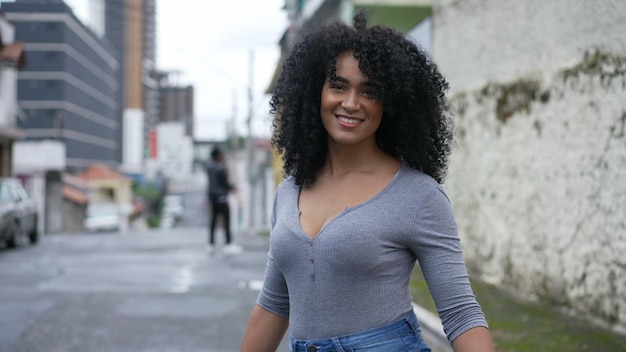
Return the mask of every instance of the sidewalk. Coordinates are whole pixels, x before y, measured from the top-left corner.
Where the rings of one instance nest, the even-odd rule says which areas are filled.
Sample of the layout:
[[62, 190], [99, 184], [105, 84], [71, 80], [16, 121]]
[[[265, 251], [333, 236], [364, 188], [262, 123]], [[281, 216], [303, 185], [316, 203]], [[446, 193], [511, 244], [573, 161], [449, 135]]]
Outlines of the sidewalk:
[[418, 305], [414, 303], [414, 311], [420, 324], [424, 338], [433, 351], [431, 352], [453, 352], [450, 344], [445, 334], [439, 317]]
[[[582, 351], [595, 352], [626, 352], [626, 336], [606, 328], [601, 327], [588, 320], [570, 315], [549, 304], [525, 301], [501, 289], [473, 279], [472, 284], [475, 294], [487, 318], [497, 351], [502, 352], [561, 352], [565, 351], [570, 352]], [[427, 310], [421, 321], [436, 327], [436, 323], [429, 321], [430, 317], [439, 322], [433, 302], [420, 270], [415, 268], [411, 281], [411, 292], [415, 302]]]

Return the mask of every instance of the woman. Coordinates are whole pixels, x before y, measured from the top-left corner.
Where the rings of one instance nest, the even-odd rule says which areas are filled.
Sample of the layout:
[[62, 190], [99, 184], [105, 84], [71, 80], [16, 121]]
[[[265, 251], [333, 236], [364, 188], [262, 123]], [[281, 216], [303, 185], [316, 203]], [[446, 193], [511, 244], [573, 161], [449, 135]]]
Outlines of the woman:
[[365, 14], [359, 11], [354, 18], [354, 29], [338, 21], [328, 23], [312, 31], [294, 46], [282, 69], [271, 99], [271, 111], [275, 116], [273, 142], [283, 157], [286, 180], [277, 189], [273, 208], [271, 240], [264, 285], [250, 318], [240, 351], [275, 351], [288, 327], [291, 351], [431, 351], [423, 340], [411, 303], [409, 280], [417, 259], [428, 283], [449, 340], [456, 352], [494, 351], [484, 314], [475, 299], [469, 281], [450, 203], [440, 184], [444, 181], [453, 133], [445, 98], [447, 83], [425, 53], [401, 34], [384, 26], [367, 27]]

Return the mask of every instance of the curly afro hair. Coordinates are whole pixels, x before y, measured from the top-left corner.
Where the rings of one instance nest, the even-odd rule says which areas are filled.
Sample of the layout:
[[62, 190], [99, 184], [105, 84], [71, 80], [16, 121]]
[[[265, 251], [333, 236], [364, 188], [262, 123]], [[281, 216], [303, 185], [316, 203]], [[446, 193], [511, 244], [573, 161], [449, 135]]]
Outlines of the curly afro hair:
[[335, 77], [337, 56], [345, 52], [353, 52], [361, 70], [379, 90], [384, 106], [381, 124], [376, 133], [376, 140], [381, 149], [412, 167], [429, 175], [440, 183], [444, 183], [448, 160], [453, 145], [453, 125], [445, 95], [449, 86], [427, 53], [396, 30], [382, 25], [367, 26], [367, 13], [358, 10], [353, 19], [353, 28], [338, 19], [321, 24], [307, 33], [294, 46], [285, 60], [273, 91], [270, 103], [270, 112], [274, 117], [272, 128], [272, 144], [282, 156], [284, 176], [293, 176], [297, 184], [307, 185], [312, 183], [325, 161], [327, 152], [327, 134], [320, 117], [320, 108], [322, 87], [328, 77]]

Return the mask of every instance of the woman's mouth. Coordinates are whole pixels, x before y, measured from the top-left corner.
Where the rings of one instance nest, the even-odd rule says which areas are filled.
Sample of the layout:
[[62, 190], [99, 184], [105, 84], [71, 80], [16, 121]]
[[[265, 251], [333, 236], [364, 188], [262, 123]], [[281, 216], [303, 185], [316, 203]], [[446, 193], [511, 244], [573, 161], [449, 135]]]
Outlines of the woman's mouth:
[[336, 117], [339, 122], [342, 126], [349, 127], [355, 127], [359, 125], [362, 121], [362, 120], [343, 115], [336, 115]]

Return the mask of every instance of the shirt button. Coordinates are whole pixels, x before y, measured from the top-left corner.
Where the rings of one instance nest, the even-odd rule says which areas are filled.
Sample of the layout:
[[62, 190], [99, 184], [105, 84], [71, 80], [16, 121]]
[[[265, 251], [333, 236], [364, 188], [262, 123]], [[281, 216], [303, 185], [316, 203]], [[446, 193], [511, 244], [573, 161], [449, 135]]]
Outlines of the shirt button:
[[316, 352], [317, 350], [317, 346], [315, 345], [309, 345], [307, 348], [307, 352]]

